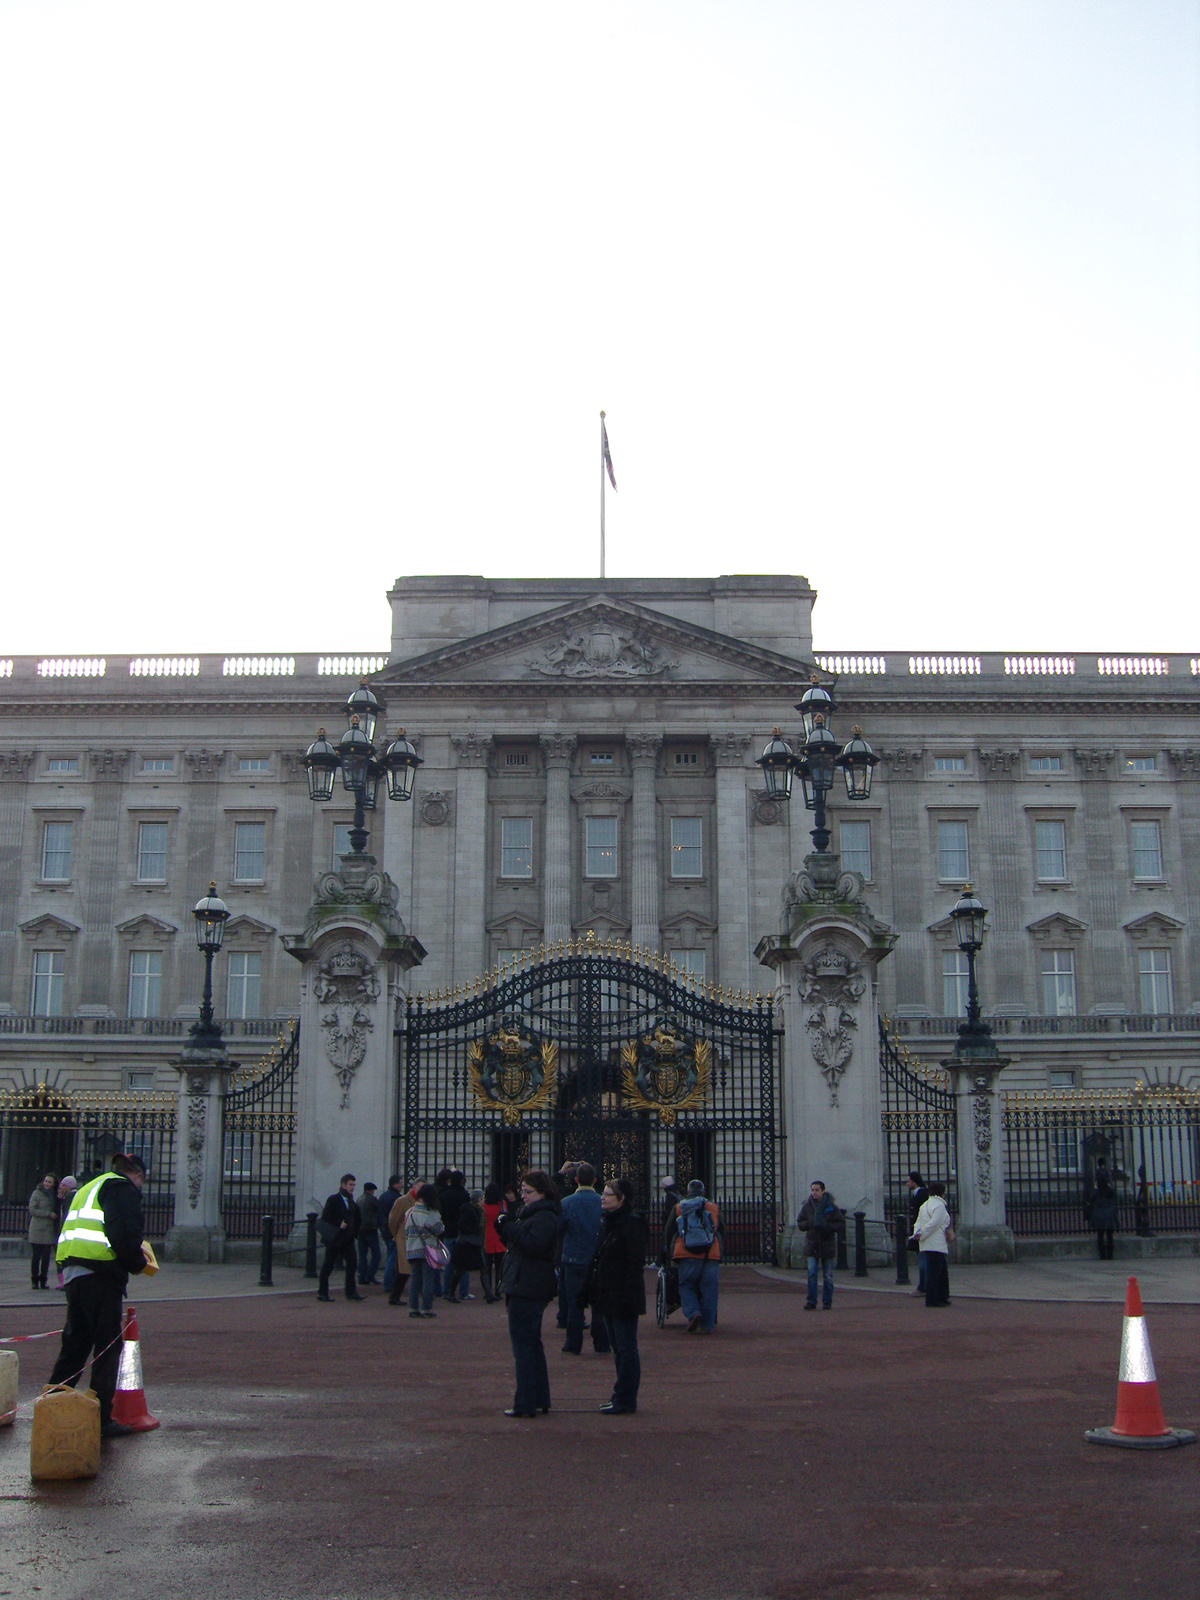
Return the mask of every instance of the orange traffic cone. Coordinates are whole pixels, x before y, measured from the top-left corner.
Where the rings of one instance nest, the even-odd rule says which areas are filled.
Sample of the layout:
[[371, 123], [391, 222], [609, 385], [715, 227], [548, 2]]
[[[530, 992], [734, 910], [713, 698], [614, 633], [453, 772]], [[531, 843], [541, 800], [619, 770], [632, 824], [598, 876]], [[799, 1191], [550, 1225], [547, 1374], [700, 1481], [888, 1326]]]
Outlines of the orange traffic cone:
[[112, 1412], [112, 1419], [137, 1431], [149, 1431], [160, 1426], [160, 1420], [150, 1415], [147, 1409], [144, 1394], [138, 1329], [135, 1307], [129, 1306], [125, 1312], [120, 1362]]
[[1137, 1279], [1130, 1276], [1127, 1283], [1119, 1374], [1116, 1418], [1111, 1428], [1099, 1428], [1086, 1431], [1085, 1436], [1089, 1442], [1137, 1449], [1168, 1448], [1196, 1441], [1196, 1434], [1188, 1430], [1168, 1428], [1159, 1398], [1156, 1376]]

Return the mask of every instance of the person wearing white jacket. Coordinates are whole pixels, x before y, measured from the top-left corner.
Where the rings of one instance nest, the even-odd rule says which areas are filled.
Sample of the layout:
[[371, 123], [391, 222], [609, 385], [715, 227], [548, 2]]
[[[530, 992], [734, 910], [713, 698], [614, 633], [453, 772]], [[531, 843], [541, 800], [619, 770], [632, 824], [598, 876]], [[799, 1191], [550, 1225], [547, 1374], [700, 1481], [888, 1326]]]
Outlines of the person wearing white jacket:
[[929, 1197], [920, 1208], [914, 1227], [914, 1236], [919, 1242], [919, 1250], [926, 1269], [926, 1308], [949, 1306], [948, 1247], [954, 1236], [950, 1214], [945, 1202], [945, 1183], [929, 1182]]

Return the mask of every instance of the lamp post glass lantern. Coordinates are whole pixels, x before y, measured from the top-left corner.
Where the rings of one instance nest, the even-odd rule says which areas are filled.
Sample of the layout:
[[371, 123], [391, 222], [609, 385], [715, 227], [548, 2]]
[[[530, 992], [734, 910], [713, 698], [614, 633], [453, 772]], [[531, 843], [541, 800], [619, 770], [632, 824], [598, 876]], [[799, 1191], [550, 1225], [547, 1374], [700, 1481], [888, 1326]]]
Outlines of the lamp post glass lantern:
[[968, 1007], [966, 1021], [959, 1024], [959, 1035], [991, 1035], [990, 1026], [982, 1020], [981, 1009], [976, 977], [976, 957], [983, 945], [987, 912], [969, 883], [964, 883], [961, 896], [949, 914], [959, 948], [968, 956]]
[[210, 882], [208, 894], [199, 900], [193, 910], [198, 948], [205, 957], [205, 979], [199, 1020], [190, 1031], [195, 1040], [220, 1043], [222, 1031], [214, 1019], [212, 1000], [212, 963], [222, 944], [225, 926], [231, 914], [225, 904], [216, 893], [216, 882]]
[[344, 790], [354, 796], [354, 819], [350, 834], [352, 855], [364, 855], [369, 837], [365, 827], [365, 812], [377, 808], [380, 786], [386, 782], [388, 796], [394, 800], [406, 801], [412, 796], [415, 773], [422, 761], [402, 728], [381, 756], [373, 743], [382, 711], [378, 701], [363, 679], [346, 701], [347, 726], [336, 747], [329, 741], [323, 728], [304, 756], [311, 798], [314, 803], [325, 803], [332, 799], [337, 771], [341, 771]]
[[870, 795], [874, 768], [879, 759], [856, 724], [850, 741], [841, 749], [830, 728], [835, 705], [831, 694], [814, 678], [798, 705], [805, 737], [798, 755], [776, 727], [757, 763], [764, 771], [768, 797], [782, 802], [790, 799], [793, 774], [799, 776], [806, 808], [815, 813], [811, 836], [816, 854], [827, 856], [831, 837], [826, 818], [826, 797], [834, 786], [837, 770], [843, 773], [849, 801], [867, 800]]

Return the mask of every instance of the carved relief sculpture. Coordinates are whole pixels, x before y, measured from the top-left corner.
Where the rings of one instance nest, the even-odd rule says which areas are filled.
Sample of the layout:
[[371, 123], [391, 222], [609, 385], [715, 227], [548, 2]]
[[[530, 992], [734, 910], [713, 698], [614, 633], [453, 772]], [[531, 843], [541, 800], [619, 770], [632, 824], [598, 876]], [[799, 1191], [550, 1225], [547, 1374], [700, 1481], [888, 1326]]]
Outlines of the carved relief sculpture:
[[804, 964], [801, 982], [801, 998], [807, 1009], [805, 1025], [813, 1055], [830, 1091], [830, 1105], [837, 1106], [839, 1084], [852, 1055], [857, 1027], [855, 1008], [867, 989], [867, 980], [858, 964], [845, 952], [834, 946], [826, 946]]
[[[191, 1208], [195, 1210], [199, 1203], [204, 1171], [204, 1151], [207, 1116], [207, 1080], [193, 1075], [189, 1080], [189, 1093], [187, 1104], [186, 1148], [188, 1196]], [[196, 1092], [197, 1081], [203, 1086], [200, 1092]]]
[[990, 1204], [992, 1187], [991, 1153], [992, 1125], [991, 1086], [987, 1074], [980, 1074], [975, 1077], [974, 1086], [971, 1091], [973, 1103], [973, 1125], [977, 1187], [980, 1201], [985, 1205]]
[[422, 794], [419, 804], [419, 814], [423, 824], [434, 827], [445, 825], [450, 819], [452, 796], [450, 791], [428, 790]]
[[550, 1100], [556, 1084], [559, 1050], [557, 1042], [542, 1040], [525, 1028], [518, 1017], [506, 1016], [501, 1019], [496, 1032], [471, 1042], [468, 1051], [468, 1063], [472, 1089], [478, 1104], [486, 1109], [499, 1110], [506, 1126], [517, 1126], [524, 1112], [541, 1108]]
[[365, 1058], [369, 1034], [374, 1028], [373, 1010], [380, 992], [380, 982], [376, 967], [369, 958], [349, 941], [344, 941], [322, 962], [313, 981], [314, 996], [323, 1009], [320, 1019], [325, 1051], [342, 1091], [339, 1109], [347, 1109], [355, 1072]]
[[623, 1100], [633, 1111], [655, 1111], [662, 1126], [671, 1126], [681, 1111], [693, 1110], [703, 1104], [708, 1092], [711, 1074], [711, 1042], [689, 1038], [671, 1018], [659, 1023], [652, 1032], [624, 1045], [621, 1052]]
[[647, 677], [660, 676], [671, 671], [675, 663], [661, 657], [657, 647], [631, 631], [614, 627], [594, 627], [569, 630], [560, 641], [546, 646], [542, 653], [526, 660], [527, 671], [547, 676], [578, 679]]

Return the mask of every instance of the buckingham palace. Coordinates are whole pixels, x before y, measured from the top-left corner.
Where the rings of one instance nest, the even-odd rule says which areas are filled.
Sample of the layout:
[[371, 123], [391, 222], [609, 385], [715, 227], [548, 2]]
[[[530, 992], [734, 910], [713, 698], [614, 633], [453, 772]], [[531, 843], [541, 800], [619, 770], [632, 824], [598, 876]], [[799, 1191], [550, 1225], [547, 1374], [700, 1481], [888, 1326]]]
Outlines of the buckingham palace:
[[[722, 1001], [771, 1006], [777, 975], [769, 955], [813, 847], [803, 798], [774, 795], [757, 760], [776, 730], [796, 742], [801, 698], [816, 681], [831, 695], [838, 744], [859, 730], [878, 760], [867, 798], [828, 795], [829, 844], [886, 939], [871, 977], [888, 1036], [915, 1073], [945, 1057], [967, 1006], [968, 966], [949, 915], [968, 881], [989, 912], [978, 987], [1013, 1093], [1080, 1096], [1200, 1089], [1200, 737], [1200, 658], [1172, 654], [1052, 653], [944, 652], [928, 637], [899, 650], [821, 641], [815, 591], [803, 576], [661, 579], [399, 578], [390, 592], [391, 644], [377, 653], [0, 659], [0, 1091], [124, 1097], [175, 1094], [179, 1051], [196, 1012], [204, 969], [193, 939], [193, 907], [213, 882], [230, 914], [212, 974], [214, 1006], [232, 1063], [248, 1075], [282, 1047], [302, 1009], [302, 963], [315, 886], [352, 852], [353, 798], [338, 784], [328, 805], [312, 804], [304, 755], [325, 726], [340, 732], [347, 696], [364, 681], [381, 706], [376, 744], [403, 734], [420, 760], [409, 802], [368, 809], [369, 853], [392, 886], [389, 912], [413, 944], [389, 1003], [467, 993], [482, 978], [573, 946], [631, 950]], [[6, 1156], [4, 1201], [28, 1181]], [[395, 1086], [378, 1114], [403, 1119]]]

